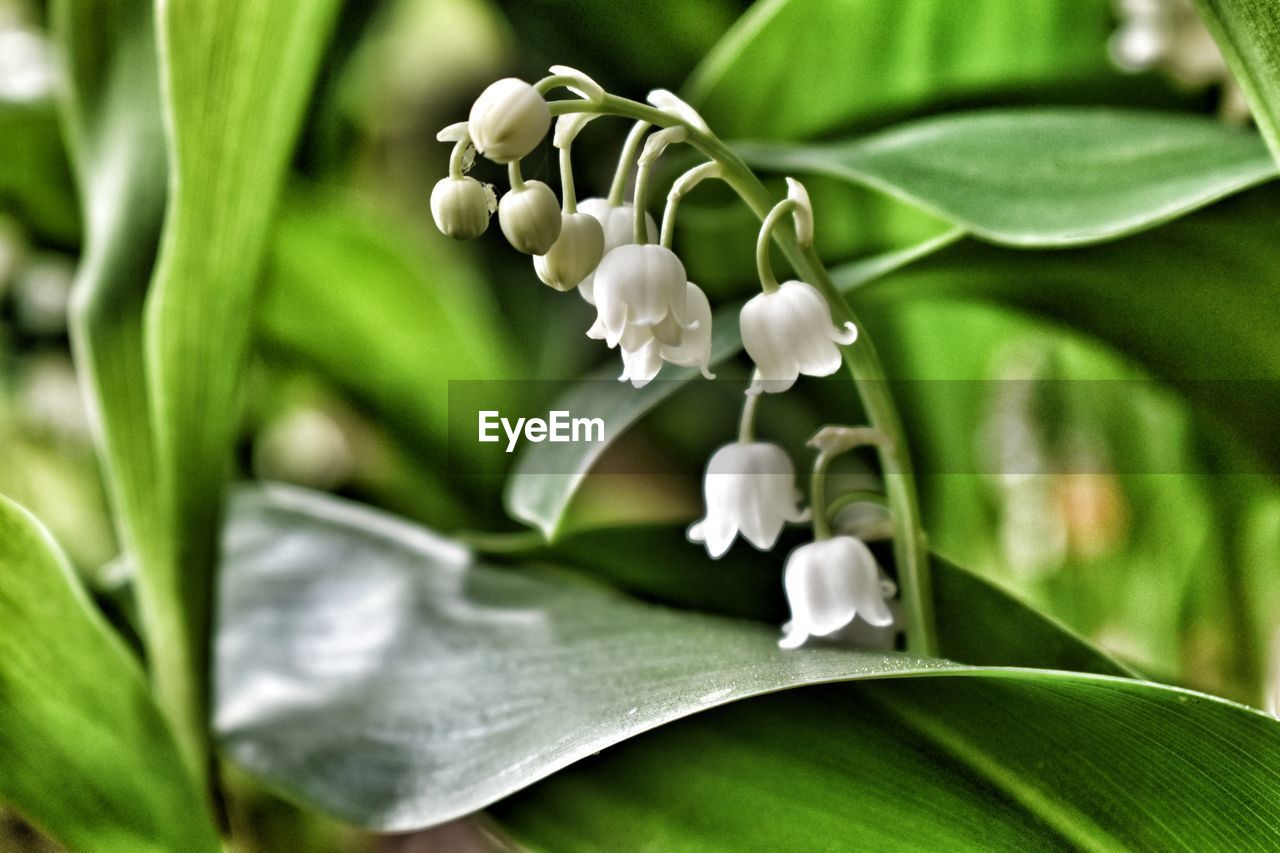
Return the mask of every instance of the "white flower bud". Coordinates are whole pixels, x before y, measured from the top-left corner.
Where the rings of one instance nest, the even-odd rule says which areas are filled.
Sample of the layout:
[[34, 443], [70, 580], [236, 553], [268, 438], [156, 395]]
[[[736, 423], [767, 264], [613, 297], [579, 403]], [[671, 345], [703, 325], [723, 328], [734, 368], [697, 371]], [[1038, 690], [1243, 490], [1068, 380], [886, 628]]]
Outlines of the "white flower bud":
[[469, 114], [468, 127], [470, 135], [478, 151], [489, 159], [499, 163], [509, 163], [528, 155], [548, 132], [551, 120], [550, 110], [545, 100], [532, 85], [515, 78], [505, 78], [490, 85], [475, 101]]
[[[578, 203], [578, 210], [595, 218], [602, 226], [604, 237], [603, 255], [607, 255], [613, 249], [633, 242], [634, 230], [634, 208], [631, 204], [611, 205], [603, 198], [590, 198]], [[595, 305], [593, 273], [584, 278], [578, 286], [578, 291], [589, 304]], [[658, 231], [656, 223], [652, 216], [646, 212], [646, 231], [648, 241], [657, 241]]]
[[484, 233], [488, 226], [491, 214], [497, 205], [492, 187], [469, 177], [457, 178], [446, 177], [437, 182], [431, 194], [431, 208], [434, 221], [441, 232], [455, 239], [464, 240], [474, 239]]
[[518, 189], [512, 189], [502, 197], [498, 209], [501, 230], [514, 248], [526, 254], [537, 255], [545, 254], [555, 243], [560, 234], [562, 221], [559, 203], [554, 193], [548, 185], [539, 181], [527, 181]]
[[780, 446], [766, 442], [735, 442], [720, 447], [709, 460], [704, 482], [705, 517], [688, 528], [688, 536], [691, 541], [705, 544], [711, 557], [718, 558], [726, 552], [739, 533], [758, 549], [767, 551], [772, 548], [786, 522], [802, 522], [809, 516], [799, 508], [800, 494], [796, 487], [795, 470], [790, 458]]
[[843, 330], [835, 327], [828, 303], [816, 289], [804, 282], [793, 280], [784, 283], [772, 292], [758, 294], [745, 304], [740, 314], [740, 328], [744, 348], [757, 366], [757, 378], [747, 393], [755, 394], [765, 391], [776, 393], [788, 390], [799, 375], [826, 376], [836, 372], [843, 358], [836, 345], [852, 345], [858, 333], [851, 322]]
[[784, 627], [785, 635], [778, 644], [784, 648], [797, 648], [811, 636], [826, 636], [846, 626], [857, 616], [873, 626], [887, 626], [893, 623], [893, 614], [884, 597], [893, 589], [888, 585], [882, 585], [879, 570], [873, 555], [864, 543], [851, 536], [839, 536], [810, 543], [794, 550], [788, 558], [784, 574], [784, 586], [793, 617]]
[[684, 332], [679, 346], [662, 345], [660, 351], [663, 360], [676, 365], [688, 367], [697, 367], [705, 378], [711, 379], [715, 377], [709, 370], [712, 340], [712, 311], [705, 293], [694, 283], [688, 281], [686, 311], [689, 327]]
[[541, 281], [559, 291], [567, 291], [575, 287], [596, 268], [603, 256], [604, 235], [600, 223], [593, 217], [585, 213], [563, 214], [560, 235], [546, 254], [534, 258], [534, 267]]
[[655, 337], [664, 344], [679, 345], [685, 325], [687, 302], [687, 279], [683, 264], [671, 250], [656, 244], [640, 245], [628, 244], [614, 249], [605, 255], [595, 273], [597, 324], [609, 346], [623, 345], [625, 349], [633, 350], [646, 343], [649, 337]]

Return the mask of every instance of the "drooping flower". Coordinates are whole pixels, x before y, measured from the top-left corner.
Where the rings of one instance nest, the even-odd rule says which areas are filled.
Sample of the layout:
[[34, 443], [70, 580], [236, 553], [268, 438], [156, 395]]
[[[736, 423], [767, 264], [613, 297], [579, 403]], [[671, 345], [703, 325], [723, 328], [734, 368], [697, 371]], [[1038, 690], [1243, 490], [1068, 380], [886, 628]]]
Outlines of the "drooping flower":
[[510, 163], [528, 155], [548, 132], [551, 120], [550, 110], [545, 100], [532, 85], [516, 78], [504, 78], [489, 85], [473, 104], [468, 119], [469, 132], [477, 150], [489, 159], [499, 163]]
[[705, 517], [688, 528], [688, 536], [691, 541], [705, 543], [711, 557], [718, 558], [726, 552], [739, 533], [757, 549], [767, 550], [773, 547], [785, 523], [804, 521], [809, 515], [798, 506], [801, 496], [796, 486], [794, 466], [785, 451], [775, 444], [764, 442], [734, 442], [721, 447], [710, 457], [704, 482]]
[[541, 255], [548, 252], [559, 237], [562, 225], [560, 206], [553, 190], [542, 181], [530, 180], [504, 194], [498, 206], [499, 223], [503, 233], [514, 248], [526, 254]]
[[712, 333], [712, 313], [710, 304], [704, 292], [694, 282], [687, 282], [686, 325], [680, 344], [674, 346], [664, 344], [659, 348], [662, 360], [679, 366], [697, 367], [705, 378], [711, 379], [715, 377], [709, 370], [711, 355]]
[[828, 303], [817, 290], [805, 282], [794, 280], [782, 283], [775, 291], [757, 294], [744, 305], [739, 319], [744, 349], [756, 364], [758, 376], [747, 393], [784, 392], [792, 386], [799, 375], [826, 376], [836, 372], [843, 359], [837, 345], [850, 345], [856, 340], [857, 332], [852, 323], [846, 323], [844, 330], [835, 326]]
[[484, 233], [488, 226], [491, 214], [498, 205], [492, 187], [466, 176], [460, 178], [446, 177], [437, 182], [431, 194], [431, 209], [434, 221], [440, 231], [450, 237], [460, 240], [474, 239]]
[[593, 328], [611, 347], [620, 346], [629, 351], [638, 350], [652, 337], [667, 345], [677, 346], [681, 343], [686, 323], [688, 292], [684, 266], [672, 251], [659, 245], [629, 245], [618, 246], [603, 257], [595, 273], [595, 290], [597, 322]]
[[788, 558], [784, 574], [784, 586], [793, 618], [784, 626], [784, 637], [778, 642], [782, 648], [797, 648], [811, 636], [827, 636], [845, 627], [857, 616], [873, 626], [887, 626], [893, 623], [893, 616], [886, 599], [892, 587], [883, 585], [875, 558], [865, 544], [852, 536], [838, 536], [797, 547]]
[[603, 256], [604, 237], [602, 227], [596, 219], [587, 213], [563, 213], [559, 237], [547, 252], [534, 258], [534, 267], [539, 279], [549, 286], [562, 292], [572, 289], [593, 272]]
[[[593, 217], [601, 224], [604, 238], [602, 255], [606, 255], [614, 248], [633, 243], [635, 210], [632, 204], [611, 205], [605, 198], [589, 198], [578, 203], [578, 210]], [[595, 305], [594, 290], [594, 272], [583, 278], [579, 284], [578, 291], [589, 304]], [[646, 212], [646, 228], [648, 240], [652, 242], [657, 240], [658, 230], [653, 217]]]

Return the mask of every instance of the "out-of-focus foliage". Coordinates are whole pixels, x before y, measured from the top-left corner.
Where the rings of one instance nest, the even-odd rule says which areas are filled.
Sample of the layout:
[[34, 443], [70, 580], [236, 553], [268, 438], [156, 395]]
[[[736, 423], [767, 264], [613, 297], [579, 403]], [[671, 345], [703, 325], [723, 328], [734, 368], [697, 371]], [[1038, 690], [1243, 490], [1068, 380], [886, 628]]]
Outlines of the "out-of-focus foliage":
[[98, 612], [47, 533], [26, 511], [0, 496], [0, 648], [0, 795], [60, 842], [84, 851], [218, 851], [217, 835], [183, 766], [174, 738], [149, 693], [139, 666]]

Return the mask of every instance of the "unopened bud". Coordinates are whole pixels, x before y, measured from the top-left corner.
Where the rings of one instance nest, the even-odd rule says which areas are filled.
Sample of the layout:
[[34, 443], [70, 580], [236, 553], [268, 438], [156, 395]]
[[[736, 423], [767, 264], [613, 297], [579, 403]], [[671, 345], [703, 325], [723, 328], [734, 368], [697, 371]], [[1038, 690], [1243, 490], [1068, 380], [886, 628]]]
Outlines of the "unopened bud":
[[471, 108], [468, 124], [469, 133], [478, 151], [489, 159], [499, 163], [509, 163], [520, 159], [530, 153], [550, 129], [551, 115], [547, 103], [532, 85], [515, 78], [506, 78], [495, 82], [485, 89]]
[[495, 197], [491, 187], [469, 177], [456, 178], [446, 177], [436, 183], [431, 196], [431, 208], [434, 221], [441, 232], [458, 240], [474, 239], [484, 233], [489, 223], [490, 216], [495, 206]]
[[587, 213], [563, 214], [560, 235], [547, 253], [534, 259], [534, 267], [540, 279], [549, 286], [560, 291], [572, 290], [587, 276], [592, 273], [602, 258], [604, 245], [604, 233], [599, 221]]
[[513, 247], [526, 254], [539, 255], [547, 253], [555, 243], [561, 232], [561, 213], [555, 193], [545, 183], [538, 181], [527, 181], [519, 188], [514, 188], [504, 195], [499, 204], [498, 214], [501, 229]]

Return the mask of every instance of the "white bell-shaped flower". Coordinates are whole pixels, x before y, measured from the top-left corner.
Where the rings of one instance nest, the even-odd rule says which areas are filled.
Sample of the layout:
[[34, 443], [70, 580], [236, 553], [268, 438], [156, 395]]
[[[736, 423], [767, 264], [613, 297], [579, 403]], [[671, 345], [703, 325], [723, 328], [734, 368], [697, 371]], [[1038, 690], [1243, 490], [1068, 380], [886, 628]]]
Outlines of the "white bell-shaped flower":
[[546, 254], [534, 257], [534, 269], [542, 282], [561, 292], [573, 289], [587, 276], [591, 274], [602, 259], [604, 239], [602, 227], [596, 219], [587, 213], [564, 213], [559, 236]]
[[850, 345], [856, 339], [857, 331], [852, 323], [846, 323], [844, 330], [835, 326], [828, 303], [813, 286], [793, 279], [782, 284], [775, 291], [757, 294], [745, 304], [740, 315], [741, 338], [745, 349], [757, 366], [757, 376], [747, 393], [784, 392], [793, 385], [798, 375], [825, 376], [832, 374], [840, 367], [842, 357], [837, 345]]
[[477, 150], [489, 159], [499, 163], [510, 163], [528, 155], [548, 132], [551, 120], [550, 110], [545, 100], [532, 85], [516, 78], [504, 78], [489, 85], [474, 103], [469, 114], [468, 127], [471, 138]]
[[852, 536], [838, 536], [800, 546], [789, 555], [784, 574], [784, 585], [792, 617], [784, 627], [784, 637], [778, 642], [782, 648], [797, 648], [811, 636], [827, 636], [845, 627], [857, 616], [871, 625], [882, 627], [893, 623], [893, 615], [886, 598], [886, 593], [891, 594], [891, 585], [883, 584], [875, 558], [865, 544]]
[[488, 226], [491, 214], [497, 205], [492, 187], [469, 177], [456, 178], [446, 177], [437, 182], [431, 194], [431, 209], [434, 221], [441, 232], [455, 239], [462, 240], [474, 239], [484, 233]]
[[652, 337], [664, 344], [677, 346], [681, 343], [686, 324], [687, 280], [683, 264], [671, 250], [656, 244], [640, 245], [630, 244], [617, 247], [604, 256], [595, 273], [597, 324], [593, 329], [603, 337], [611, 348], [621, 344], [624, 349], [633, 351], [640, 348]]
[[[602, 226], [604, 239], [603, 255], [606, 255], [613, 249], [619, 246], [633, 243], [634, 229], [634, 208], [632, 204], [611, 205], [605, 198], [590, 198], [578, 203], [578, 211], [593, 216]], [[578, 291], [589, 304], [595, 305], [594, 290], [594, 273], [588, 275], [579, 283]], [[652, 216], [646, 212], [646, 229], [649, 242], [656, 242], [658, 235], [658, 231], [656, 223]]]
[[663, 363], [660, 343], [651, 336], [648, 341], [634, 349], [619, 348], [623, 364], [623, 372], [619, 377], [619, 381], [630, 381], [635, 388], [642, 388], [655, 378]]
[[560, 235], [562, 220], [559, 203], [553, 190], [542, 181], [530, 180], [504, 194], [498, 206], [499, 223], [502, 231], [512, 246], [525, 254], [542, 255], [550, 250]]
[[795, 470], [790, 458], [780, 446], [766, 442], [734, 442], [719, 448], [710, 459], [704, 481], [705, 517], [688, 528], [690, 541], [704, 543], [711, 557], [718, 558], [726, 552], [739, 533], [757, 549], [768, 550], [773, 547], [785, 523], [805, 521], [809, 514], [798, 507], [801, 496], [796, 486]]
[[676, 365], [688, 367], [697, 367], [705, 378], [713, 379], [714, 375], [709, 370], [711, 355], [712, 333], [712, 312], [710, 304], [704, 292], [694, 282], [687, 282], [686, 318], [687, 325], [679, 345], [661, 345], [660, 352], [662, 360]]

